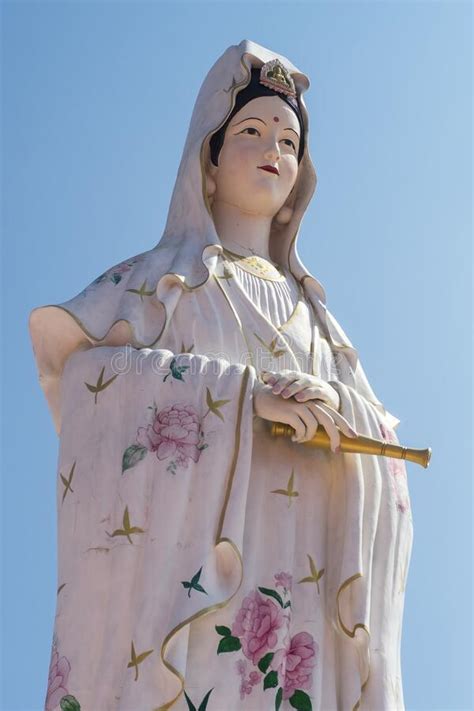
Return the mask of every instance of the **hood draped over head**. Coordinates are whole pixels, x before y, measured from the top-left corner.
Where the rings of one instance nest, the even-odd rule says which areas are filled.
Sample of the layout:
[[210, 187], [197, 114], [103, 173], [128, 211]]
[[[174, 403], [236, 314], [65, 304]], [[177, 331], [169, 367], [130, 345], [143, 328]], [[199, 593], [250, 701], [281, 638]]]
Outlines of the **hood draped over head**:
[[[309, 87], [309, 79], [286, 58], [245, 39], [238, 45], [229, 47], [210, 70], [202, 85], [196, 100], [172, 198], [165, 230], [158, 247], [172, 244], [174, 248], [180, 243], [178, 264], [188, 286], [194, 287], [208, 278], [208, 268], [201, 256], [207, 246], [222, 246], [215, 228], [206, 192], [205, 171], [211, 160], [211, 142], [214, 135], [224, 128], [235, 112], [241, 108], [242, 98], [252, 81], [252, 69], [261, 67], [273, 59], [279, 59], [293, 79], [297, 93], [299, 113], [304, 124], [301, 144], [305, 148], [300, 159], [297, 180], [287, 202], [293, 209], [292, 219], [284, 225], [273, 222], [270, 237], [270, 254], [274, 261], [291, 270], [299, 280], [308, 273], [296, 254], [296, 238], [303, 215], [315, 190], [316, 174], [308, 150], [308, 135], [309, 121], [303, 94]], [[273, 91], [269, 88], [267, 94], [272, 95]], [[281, 94], [283, 101], [288, 98]]]
[[[310, 84], [308, 77], [285, 57], [248, 40], [229, 47], [215, 63], [204, 80], [195, 103], [162, 237], [153, 249], [134, 256], [109, 269], [68, 302], [35, 308], [30, 315], [30, 330], [41, 383], [56, 422], [58, 422], [60, 377], [68, 356], [77, 349], [100, 345], [124, 345], [128, 343], [137, 348], [156, 348], [182, 291], [199, 288], [210, 278], [222, 248], [214, 223], [206, 190], [206, 167], [211, 162], [211, 138], [231, 118], [240, 91], [246, 88], [252, 80], [252, 68], [260, 68], [269, 61], [277, 59], [282, 63], [294, 82], [297, 97], [291, 102], [303, 128], [297, 180], [285, 204], [293, 209], [291, 219], [285, 225], [273, 220], [270, 237], [270, 255], [273, 261], [288, 269], [302, 285], [319, 318], [322, 335], [327, 338], [333, 348], [346, 354], [353, 373], [358, 363], [357, 353], [336, 321], [326, 309], [324, 289], [304, 266], [298, 255], [296, 243], [301, 221], [316, 187], [316, 174], [308, 149], [309, 118], [303, 96]], [[364, 388], [374, 402], [379, 403], [365, 378], [362, 374]]]

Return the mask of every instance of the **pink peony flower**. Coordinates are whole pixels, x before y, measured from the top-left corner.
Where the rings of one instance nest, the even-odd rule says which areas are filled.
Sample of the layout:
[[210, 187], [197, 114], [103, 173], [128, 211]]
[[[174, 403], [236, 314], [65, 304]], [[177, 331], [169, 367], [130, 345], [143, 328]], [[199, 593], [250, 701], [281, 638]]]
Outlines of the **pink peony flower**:
[[60, 701], [63, 696], [69, 694], [66, 686], [71, 668], [68, 660], [65, 656], [60, 657], [57, 651], [53, 650], [50, 663], [48, 683], [45, 705], [45, 711], [52, 711], [58, 706]]
[[281, 608], [274, 603], [272, 599], [263, 597], [258, 591], [253, 591], [245, 597], [232, 627], [232, 635], [239, 637], [244, 655], [256, 665], [266, 652], [275, 647], [277, 640], [276, 632], [282, 625], [285, 619]]
[[283, 689], [283, 699], [289, 699], [293, 694], [296, 689], [304, 689], [309, 690], [312, 685], [312, 671], [316, 661], [316, 655], [319, 649], [317, 644], [309, 633], [305, 632], [301, 632], [292, 637], [290, 641], [287, 635], [285, 642], [285, 647], [276, 651], [271, 663], [271, 668], [278, 672], [279, 682]]
[[285, 572], [281, 572], [274, 575], [275, 582], [277, 587], [282, 587], [287, 590], [290, 590], [292, 586], [292, 574]]
[[200, 426], [200, 420], [195, 410], [191, 405], [179, 403], [166, 407], [157, 414], [152, 424], [138, 429], [137, 436], [137, 442], [151, 451], [155, 451], [158, 459], [162, 460], [177, 454], [177, 465], [187, 467], [189, 458], [198, 461], [201, 453], [198, 447]]

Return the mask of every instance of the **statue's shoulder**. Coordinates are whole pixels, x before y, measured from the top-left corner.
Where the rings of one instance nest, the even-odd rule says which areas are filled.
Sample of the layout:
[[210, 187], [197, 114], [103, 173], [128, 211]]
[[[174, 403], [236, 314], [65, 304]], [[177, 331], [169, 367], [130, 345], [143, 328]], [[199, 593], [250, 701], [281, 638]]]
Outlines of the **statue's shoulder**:
[[163, 261], [158, 250], [152, 249], [132, 256], [119, 262], [108, 268], [93, 280], [84, 290], [106, 285], [110, 287], [120, 287], [115, 291], [120, 292], [122, 287], [138, 274], [148, 274], [147, 281], [151, 283], [154, 276], [159, 272]]
[[54, 344], [64, 343], [66, 352], [88, 343], [92, 345], [108, 345], [111, 340], [117, 345], [122, 341], [129, 340], [129, 334], [137, 335], [137, 341], [148, 346], [161, 325], [162, 315], [153, 303], [155, 299], [156, 286], [164, 271], [163, 262], [157, 249], [153, 249], [129, 257], [109, 267], [72, 298], [60, 303], [51, 303], [37, 307], [31, 311], [29, 318], [29, 327], [35, 352], [46, 349], [52, 354]]

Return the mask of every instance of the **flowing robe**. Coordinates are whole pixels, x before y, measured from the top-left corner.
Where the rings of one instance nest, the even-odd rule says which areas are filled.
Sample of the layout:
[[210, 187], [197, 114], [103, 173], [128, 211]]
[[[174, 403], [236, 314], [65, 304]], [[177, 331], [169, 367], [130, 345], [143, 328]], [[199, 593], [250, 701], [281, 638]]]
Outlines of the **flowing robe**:
[[[170, 322], [155, 348], [98, 347], [69, 356], [62, 379], [60, 448], [58, 466], [58, 597], [46, 710], [147, 711], [170, 708], [221, 711], [291, 709], [385, 711], [404, 708], [400, 666], [400, 648], [404, 595], [413, 533], [404, 462], [370, 455], [335, 454], [270, 436], [268, 424], [253, 414], [252, 387], [261, 368], [303, 370], [329, 381], [340, 392], [341, 412], [360, 434], [397, 441], [391, 418], [352, 385], [324, 334], [318, 315], [301, 286], [296, 303], [287, 305], [287, 316], [272, 311], [279, 299], [258, 303], [258, 281], [252, 294], [233, 262], [223, 257], [206, 285], [181, 293]], [[260, 294], [278, 286], [266, 283]]]

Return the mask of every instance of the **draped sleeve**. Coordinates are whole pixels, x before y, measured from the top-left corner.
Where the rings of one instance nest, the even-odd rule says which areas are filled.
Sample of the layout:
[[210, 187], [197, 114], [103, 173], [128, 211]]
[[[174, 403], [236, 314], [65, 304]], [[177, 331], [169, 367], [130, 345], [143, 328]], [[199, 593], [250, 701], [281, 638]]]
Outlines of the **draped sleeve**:
[[255, 374], [252, 368], [190, 353], [175, 354], [165, 349], [138, 349], [100, 346], [69, 356], [62, 376], [61, 427], [57, 493], [58, 521], [58, 598], [53, 651], [69, 669], [68, 689], [82, 709], [111, 709], [110, 689], [120, 690], [121, 708], [167, 708], [182, 692], [186, 661], [188, 622], [226, 604], [238, 590], [242, 576], [242, 542], [252, 446], [252, 390]]

